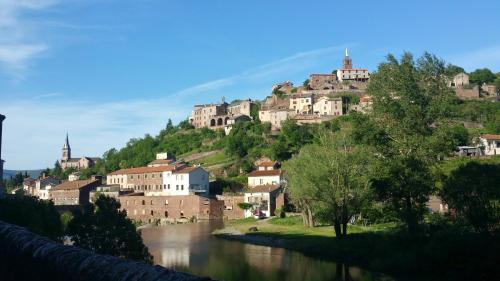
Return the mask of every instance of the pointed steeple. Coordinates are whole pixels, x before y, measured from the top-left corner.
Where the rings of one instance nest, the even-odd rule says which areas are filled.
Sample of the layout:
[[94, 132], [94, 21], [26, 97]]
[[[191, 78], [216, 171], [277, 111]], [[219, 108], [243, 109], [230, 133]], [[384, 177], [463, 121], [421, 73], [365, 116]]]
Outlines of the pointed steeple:
[[345, 56], [348, 57], [349, 55], [348, 54], [348, 50], [346, 47], [345, 52]]
[[64, 149], [70, 149], [68, 134], [67, 132], [65, 142], [63, 148]]
[[68, 134], [66, 134], [66, 137], [65, 142], [62, 149], [62, 153], [61, 162], [68, 161], [71, 157], [71, 149], [70, 147]]

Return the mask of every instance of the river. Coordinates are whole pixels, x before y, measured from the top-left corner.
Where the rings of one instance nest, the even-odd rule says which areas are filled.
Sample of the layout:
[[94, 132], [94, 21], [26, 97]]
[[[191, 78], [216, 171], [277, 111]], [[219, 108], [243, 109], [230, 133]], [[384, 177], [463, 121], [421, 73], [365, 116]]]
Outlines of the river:
[[388, 277], [355, 267], [348, 267], [344, 265], [308, 257], [298, 252], [272, 247], [251, 245], [235, 241], [230, 241], [217, 238], [211, 235], [214, 230], [223, 228], [223, 222], [203, 222], [191, 224], [183, 224], [155, 227], [147, 227], [142, 229], [142, 237], [150, 252], [153, 256], [156, 264], [179, 271], [204, 276], [209, 276], [214, 279], [228, 281], [261, 281], [266, 280], [273, 281], [288, 280], [292, 281], [325, 280], [348, 281], [364, 281], [395, 280]]

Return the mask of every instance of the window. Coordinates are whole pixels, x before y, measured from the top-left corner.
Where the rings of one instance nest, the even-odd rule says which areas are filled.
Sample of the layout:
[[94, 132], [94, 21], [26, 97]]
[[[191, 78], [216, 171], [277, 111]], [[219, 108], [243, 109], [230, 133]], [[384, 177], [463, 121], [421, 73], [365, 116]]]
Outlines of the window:
[[166, 187], [166, 183], [165, 185], [164, 183], [163, 188], [166, 189], [167, 185]]
[[155, 215], [154, 214], [154, 211], [152, 209], [150, 212], [151, 216]]
[[184, 185], [181, 185], [181, 190], [184, 190]]
[[168, 205], [169, 203], [167, 198], [165, 201], [165, 205]]
[[176, 190], [179, 190], [179, 185], [176, 185]]
[[169, 185], [168, 183], [167, 188], [170, 189], [170, 184]]
[[145, 200], [142, 200], [142, 205], [145, 205]]
[[147, 178], [147, 174], [144, 174], [144, 178]]
[[184, 212], [182, 210], [180, 213], [181, 218], [182, 217], [184, 217]]
[[153, 200], [151, 200], [150, 203], [151, 205], [155, 205], [153, 203]]
[[165, 211], [164, 216], [165, 214], [165, 218], [168, 218], [168, 211]]

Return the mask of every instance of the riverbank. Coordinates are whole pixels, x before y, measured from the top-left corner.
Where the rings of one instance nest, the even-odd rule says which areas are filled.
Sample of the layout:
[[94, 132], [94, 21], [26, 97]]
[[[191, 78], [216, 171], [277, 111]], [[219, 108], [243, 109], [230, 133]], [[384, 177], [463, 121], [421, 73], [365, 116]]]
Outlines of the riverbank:
[[[492, 237], [483, 237], [473, 234], [459, 234], [444, 230], [436, 233], [431, 236], [410, 237], [401, 233], [396, 225], [392, 224], [376, 225], [367, 227], [357, 226], [350, 226], [349, 230], [350, 234], [344, 239], [338, 239], [334, 237], [332, 228], [327, 226], [311, 228], [302, 227], [300, 218], [289, 218], [281, 219], [275, 218], [264, 221], [259, 221], [248, 219], [227, 222], [225, 229], [214, 232], [215, 236], [225, 239], [236, 240], [246, 243], [284, 248], [301, 252], [310, 256], [360, 266], [371, 270], [385, 273], [396, 277], [405, 276], [402, 280], [408, 280], [407, 276], [414, 276], [413, 280], [499, 280], [500, 273], [496, 263], [500, 257], [500, 243]], [[258, 231], [249, 231], [251, 227], [256, 227]]]

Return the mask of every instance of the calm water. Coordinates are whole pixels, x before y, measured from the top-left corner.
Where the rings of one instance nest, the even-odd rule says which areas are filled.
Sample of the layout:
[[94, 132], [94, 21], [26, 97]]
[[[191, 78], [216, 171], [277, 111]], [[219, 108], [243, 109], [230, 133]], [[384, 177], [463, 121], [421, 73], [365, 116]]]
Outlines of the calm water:
[[215, 279], [228, 281], [281, 280], [303, 281], [312, 280], [363, 281], [394, 280], [356, 267], [347, 268], [343, 265], [311, 258], [296, 252], [278, 248], [245, 244], [240, 242], [217, 239], [211, 235], [212, 231], [224, 227], [222, 222], [207, 223], [183, 224], [159, 227], [153, 227], [142, 229], [142, 236], [157, 264], [180, 271], [198, 275], [209, 276]]

